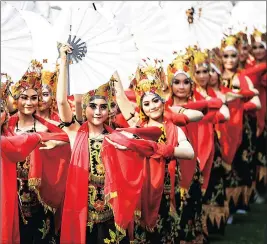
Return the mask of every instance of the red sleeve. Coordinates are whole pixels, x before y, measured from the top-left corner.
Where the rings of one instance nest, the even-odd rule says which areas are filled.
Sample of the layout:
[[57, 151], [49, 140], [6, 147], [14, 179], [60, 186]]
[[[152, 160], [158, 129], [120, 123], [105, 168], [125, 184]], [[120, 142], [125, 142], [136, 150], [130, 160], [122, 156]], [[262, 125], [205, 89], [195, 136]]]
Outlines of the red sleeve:
[[129, 127], [129, 125], [127, 121], [125, 120], [124, 116], [120, 113], [121, 114], [117, 114], [115, 120], [115, 122], [118, 126], [119, 124], [119, 127], [125, 128]]
[[246, 102], [244, 105], [244, 109], [245, 111], [256, 110], [256, 105], [254, 103], [250, 102]]
[[206, 108], [207, 108], [208, 104], [209, 103], [205, 100], [197, 100], [199, 101], [191, 102], [186, 103], [188, 104], [183, 105], [184, 108], [197, 110], [201, 111]]
[[39, 143], [40, 141], [40, 137], [37, 133], [33, 133], [31, 134], [27, 134], [12, 136], [4, 137], [6, 136], [1, 136], [1, 154], [5, 154], [5, 155], [10, 161], [15, 162], [23, 161], [36, 147]]
[[213, 123], [216, 124], [225, 122], [226, 120], [223, 114], [218, 111], [215, 115], [214, 120], [213, 118]]
[[172, 123], [173, 123], [177, 126], [183, 126], [189, 123], [189, 119], [186, 115], [182, 114], [175, 113], [169, 110], [165, 110], [164, 114], [164, 118], [167, 120], [172, 121]]

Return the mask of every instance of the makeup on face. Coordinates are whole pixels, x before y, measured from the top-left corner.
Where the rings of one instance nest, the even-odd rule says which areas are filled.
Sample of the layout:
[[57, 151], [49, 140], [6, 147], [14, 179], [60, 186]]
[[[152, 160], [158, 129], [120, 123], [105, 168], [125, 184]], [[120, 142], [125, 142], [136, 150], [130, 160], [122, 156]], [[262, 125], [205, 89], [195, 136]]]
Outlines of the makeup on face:
[[237, 58], [237, 54], [225, 54], [224, 53], [223, 58], [227, 59], [230, 58]]

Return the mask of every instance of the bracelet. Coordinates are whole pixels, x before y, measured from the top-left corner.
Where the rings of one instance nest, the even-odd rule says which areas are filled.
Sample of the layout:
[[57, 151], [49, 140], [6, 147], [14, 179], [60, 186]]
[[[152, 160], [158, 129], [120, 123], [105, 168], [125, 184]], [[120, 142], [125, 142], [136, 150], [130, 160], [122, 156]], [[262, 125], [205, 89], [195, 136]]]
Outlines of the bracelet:
[[179, 111], [178, 110], [179, 115], [181, 113], [185, 113], [183, 112], [187, 109], [182, 107], [181, 107]]
[[131, 117], [125, 121], [127, 121], [127, 122], [134, 117], [135, 114], [134, 113], [130, 113]]

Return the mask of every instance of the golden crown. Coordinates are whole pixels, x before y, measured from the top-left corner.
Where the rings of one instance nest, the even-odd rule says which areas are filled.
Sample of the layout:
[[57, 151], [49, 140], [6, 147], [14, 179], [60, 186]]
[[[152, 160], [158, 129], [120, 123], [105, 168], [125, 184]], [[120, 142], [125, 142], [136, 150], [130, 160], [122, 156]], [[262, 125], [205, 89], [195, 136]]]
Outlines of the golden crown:
[[41, 74], [42, 68], [42, 64], [36, 60], [32, 60], [31, 63], [30, 67], [28, 69], [21, 79], [17, 82], [15, 84], [12, 88], [12, 96], [16, 99], [18, 99], [19, 95], [25, 90], [29, 89], [33, 89], [37, 91], [38, 94], [41, 98], [42, 87]]
[[[202, 51], [198, 49], [192, 49], [193, 59], [194, 57], [194, 63], [195, 67], [202, 66], [207, 66], [208, 69], [208, 51], [206, 50]], [[191, 50], [188, 50], [189, 53], [191, 53]]]
[[163, 86], [165, 79], [165, 74], [162, 65], [162, 61], [156, 60], [154, 60], [154, 64], [149, 64], [144, 58], [143, 61], [144, 63], [140, 65], [137, 69], [135, 77], [136, 81], [136, 85], [134, 88], [135, 91], [137, 104], [140, 105], [140, 101], [142, 96], [146, 93], [153, 93], [158, 95], [163, 98], [164, 98], [163, 91]]
[[263, 33], [258, 30], [259, 29], [254, 29], [254, 31], [252, 35], [251, 34], [251, 39], [252, 43], [257, 42], [265, 42], [265, 44], [267, 40], [266, 39], [266, 33]]
[[[182, 55], [178, 54], [174, 60], [173, 60], [171, 64], [168, 65], [167, 70], [168, 84], [171, 85], [171, 82], [176, 72], [179, 71], [184, 73], [189, 77], [191, 78], [193, 76], [194, 64], [192, 55], [188, 54]], [[174, 52], [174, 54], [177, 54], [177, 52]]]
[[47, 86], [49, 90], [50, 88], [51, 94], [54, 97], [56, 97], [57, 84], [58, 78], [58, 71], [53, 72], [45, 70], [42, 70], [41, 76], [42, 86]]
[[114, 90], [112, 84], [112, 77], [108, 82], [102, 85], [96, 89], [90, 91], [84, 94], [82, 98], [82, 105], [83, 109], [86, 109], [92, 97], [93, 98], [94, 96], [98, 96], [102, 97], [107, 100], [108, 104], [111, 102], [114, 95]]
[[232, 35], [228, 35], [230, 36], [226, 36], [223, 40], [222, 38], [221, 45], [221, 51], [223, 51], [228, 47], [233, 47], [237, 50], [238, 50], [239, 44], [239, 40], [236, 36]]

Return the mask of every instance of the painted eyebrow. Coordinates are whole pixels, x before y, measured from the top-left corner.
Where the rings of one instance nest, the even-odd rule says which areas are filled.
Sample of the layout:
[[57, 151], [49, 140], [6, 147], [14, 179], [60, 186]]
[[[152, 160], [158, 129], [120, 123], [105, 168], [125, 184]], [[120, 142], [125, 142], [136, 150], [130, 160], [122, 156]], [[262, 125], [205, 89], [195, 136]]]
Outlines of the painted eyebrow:
[[[89, 105], [98, 105], [98, 104], [90, 102]], [[104, 104], [99, 104], [99, 106], [105, 105], [109, 105], [106, 103], [102, 103]]]

